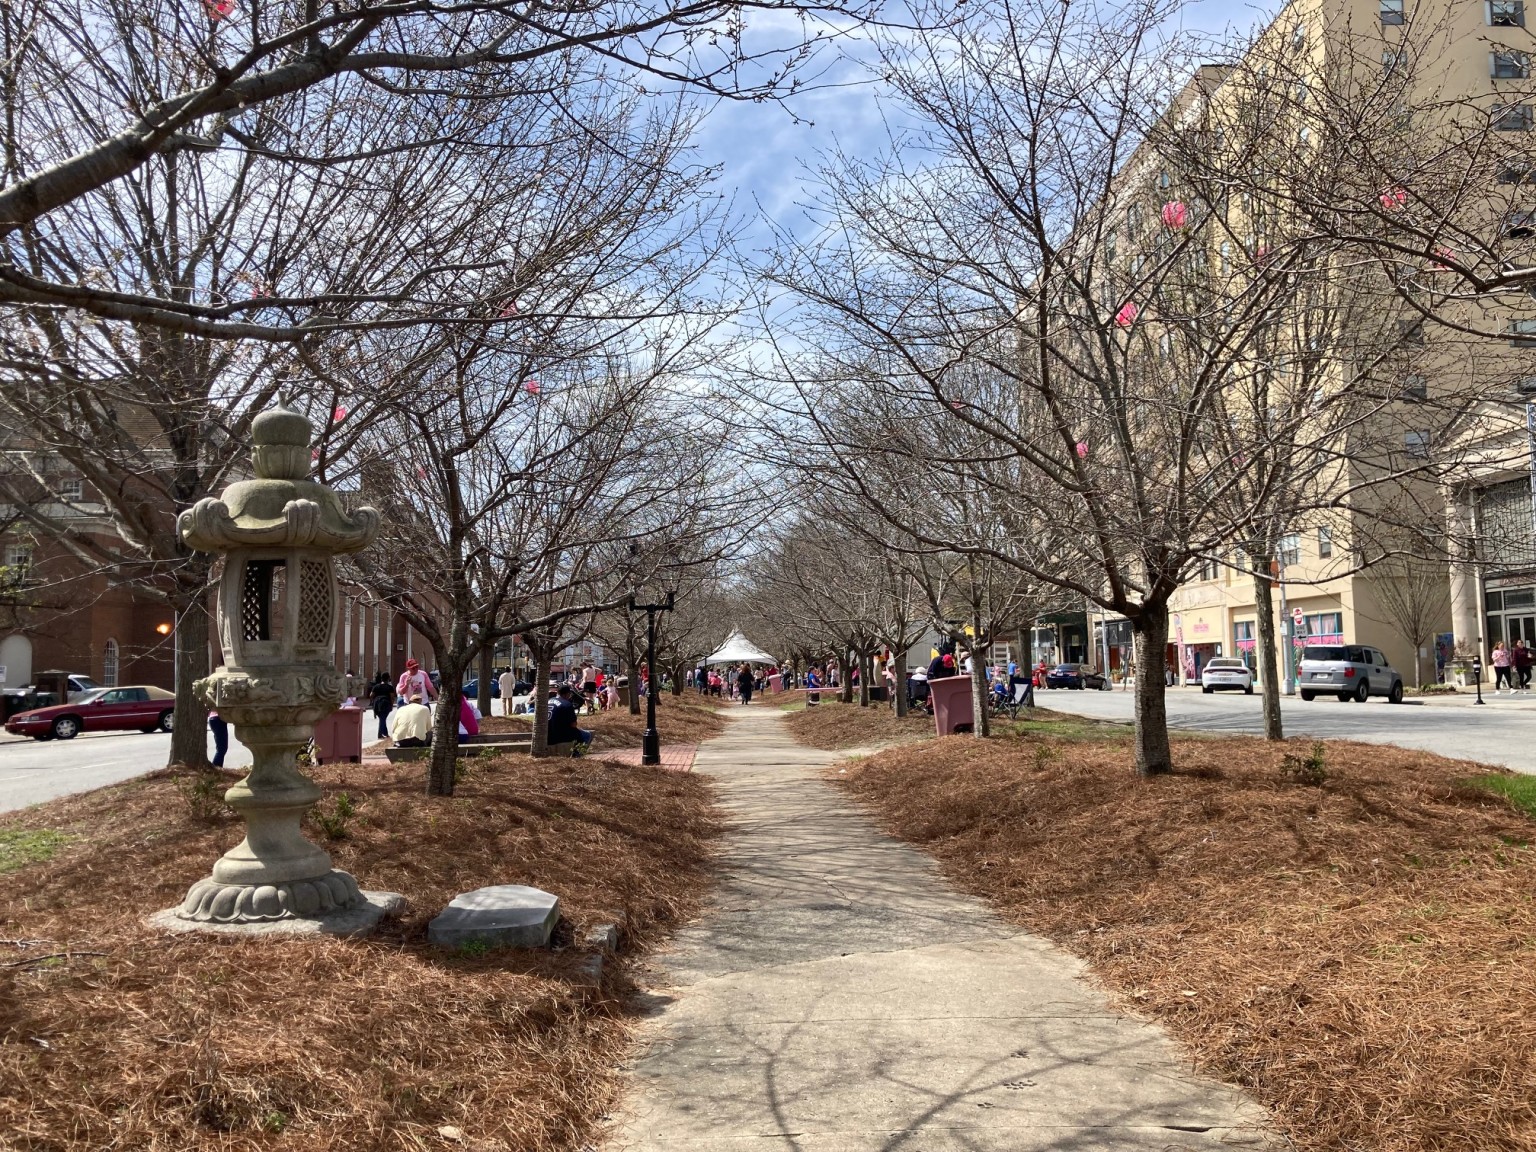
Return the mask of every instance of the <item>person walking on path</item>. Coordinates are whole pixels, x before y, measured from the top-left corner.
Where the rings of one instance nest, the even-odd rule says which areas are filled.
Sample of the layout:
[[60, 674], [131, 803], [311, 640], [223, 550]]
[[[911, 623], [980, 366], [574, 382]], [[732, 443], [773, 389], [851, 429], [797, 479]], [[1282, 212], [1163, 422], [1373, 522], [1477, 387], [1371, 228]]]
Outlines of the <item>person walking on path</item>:
[[750, 665], [743, 663], [736, 679], [740, 698], [743, 705], [750, 705], [754, 687], [754, 677]]
[[501, 715], [505, 716], [510, 715], [511, 701], [516, 694], [516, 678], [513, 671], [509, 668], [498, 677], [498, 687], [500, 692], [501, 710]]
[[1533, 656], [1531, 649], [1527, 647], [1523, 639], [1517, 639], [1512, 654], [1512, 665], [1514, 669], [1514, 673], [1518, 678], [1518, 687], [1521, 692], [1528, 692], [1532, 676]]
[[1494, 695], [1502, 694], [1503, 685], [1508, 682], [1512, 695], [1516, 686], [1512, 673], [1512, 656], [1502, 640], [1495, 644], [1492, 654], [1492, 661], [1496, 678]]
[[406, 670], [401, 675], [396, 685], [397, 700], [408, 701], [412, 695], [420, 695], [424, 701], [436, 700], [437, 690], [433, 684], [429, 675], [421, 669], [419, 662], [413, 658], [406, 661]]
[[386, 674], [380, 671], [376, 676], [370, 692], [371, 708], [377, 720], [378, 728], [378, 739], [388, 738], [388, 731], [386, 720], [396, 701], [396, 694]]
[[210, 762], [213, 767], [222, 769], [228, 750], [228, 725], [215, 710], [208, 713], [208, 723], [214, 740], [215, 752]]
[[986, 904], [951, 887], [929, 856], [885, 834], [823, 775], [840, 754], [815, 751], [790, 740], [778, 709], [737, 709], [723, 735], [700, 745], [693, 771], [707, 775], [732, 823], [718, 850], [718, 895], [705, 917], [681, 930], [653, 965], [656, 1010], [645, 1027], [612, 1145], [627, 1152], [719, 1152], [723, 1149], [972, 1152], [1224, 1152], [1284, 1148], [1263, 1110], [1240, 1090], [1196, 1074], [1159, 1027], [1117, 1008], [1087, 979], [1083, 963], [1045, 940], [1002, 921]]

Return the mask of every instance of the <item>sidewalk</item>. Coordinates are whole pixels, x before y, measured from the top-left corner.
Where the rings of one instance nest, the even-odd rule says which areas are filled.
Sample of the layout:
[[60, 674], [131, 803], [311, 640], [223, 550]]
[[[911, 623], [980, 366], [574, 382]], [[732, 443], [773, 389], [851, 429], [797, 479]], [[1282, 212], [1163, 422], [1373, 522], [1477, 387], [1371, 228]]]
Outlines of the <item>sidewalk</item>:
[[730, 730], [700, 747], [694, 770], [713, 776], [734, 825], [721, 858], [722, 883], [710, 913], [678, 937], [649, 980], [656, 1015], [646, 1023], [627, 1108], [611, 1146], [631, 1152], [1045, 1152], [1139, 1152], [1283, 1147], [1263, 1130], [1264, 1113], [1238, 1091], [1193, 1075], [1155, 1026], [1115, 1013], [1085, 979], [1081, 964], [1045, 941], [998, 921], [982, 903], [951, 890], [927, 856], [885, 836], [817, 773], [837, 756], [800, 747], [783, 732], [777, 708], [734, 711]]

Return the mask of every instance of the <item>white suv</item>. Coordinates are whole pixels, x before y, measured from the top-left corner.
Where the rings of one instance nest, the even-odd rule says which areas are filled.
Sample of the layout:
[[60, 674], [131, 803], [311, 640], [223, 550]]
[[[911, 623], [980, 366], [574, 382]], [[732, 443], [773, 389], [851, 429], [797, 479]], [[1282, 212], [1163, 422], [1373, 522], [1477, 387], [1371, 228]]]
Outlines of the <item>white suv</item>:
[[1302, 700], [1310, 701], [1320, 694], [1335, 694], [1339, 700], [1363, 702], [1373, 695], [1386, 697], [1390, 703], [1402, 703], [1404, 686], [1402, 678], [1379, 650], [1364, 645], [1309, 645], [1303, 648], [1297, 679]]

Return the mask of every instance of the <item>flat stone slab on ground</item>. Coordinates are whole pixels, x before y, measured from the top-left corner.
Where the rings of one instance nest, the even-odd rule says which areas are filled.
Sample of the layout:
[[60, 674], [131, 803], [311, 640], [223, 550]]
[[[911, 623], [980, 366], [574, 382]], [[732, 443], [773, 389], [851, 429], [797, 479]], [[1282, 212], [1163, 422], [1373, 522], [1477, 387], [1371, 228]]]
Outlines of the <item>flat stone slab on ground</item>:
[[532, 887], [520, 885], [495, 885], [458, 895], [428, 926], [429, 942], [444, 947], [457, 947], [477, 940], [495, 946], [533, 948], [546, 946], [559, 916], [559, 897]]
[[406, 898], [397, 892], [363, 891], [366, 902], [363, 906], [334, 912], [323, 917], [290, 919], [249, 923], [226, 923], [191, 921], [180, 918], [175, 907], [149, 916], [146, 922], [153, 927], [177, 933], [201, 933], [236, 936], [289, 936], [326, 935], [342, 937], [362, 936], [372, 931], [382, 919], [402, 914], [407, 904]]

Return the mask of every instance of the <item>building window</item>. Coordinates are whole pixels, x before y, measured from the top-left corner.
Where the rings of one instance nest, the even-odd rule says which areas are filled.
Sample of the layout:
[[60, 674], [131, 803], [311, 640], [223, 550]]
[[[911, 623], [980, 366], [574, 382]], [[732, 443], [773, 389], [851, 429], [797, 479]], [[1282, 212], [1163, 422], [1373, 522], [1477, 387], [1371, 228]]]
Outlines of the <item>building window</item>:
[[13, 579], [17, 581], [25, 581], [30, 575], [33, 562], [33, 549], [30, 545], [20, 544], [8, 544], [5, 549], [4, 558], [5, 567], [9, 570]]
[[83, 497], [83, 480], [76, 478], [61, 481], [59, 487], [59, 497], [66, 502], [80, 502]]
[[1230, 242], [1224, 241], [1219, 248], [1219, 269], [1221, 274], [1226, 275], [1231, 273], [1231, 247]]
[[1128, 236], [1133, 241], [1139, 237], [1140, 227], [1140, 205], [1132, 204], [1126, 208], [1125, 225]]
[[1172, 178], [1170, 173], [1163, 169], [1159, 174], [1157, 181], [1157, 185], [1160, 190], [1166, 190], [1170, 188], [1172, 184]]
[[1536, 377], [1526, 377], [1516, 382], [1515, 389], [1517, 395], [1528, 398], [1536, 397]]
[[1422, 319], [1399, 319], [1398, 324], [1401, 343], [1406, 346], [1423, 346], [1425, 342], [1425, 331]]
[[1527, 131], [1531, 129], [1533, 121], [1533, 110], [1529, 105], [1519, 104], [1494, 104], [1492, 108], [1492, 128], [1497, 131]]
[[1333, 545], [1331, 528], [1327, 526], [1320, 526], [1317, 531], [1317, 547], [1319, 558], [1326, 559], [1331, 557], [1333, 553]]
[[105, 643], [103, 654], [102, 683], [104, 687], [114, 687], [118, 684], [119, 664], [119, 653], [118, 644], [115, 639], [108, 639]]
[[1417, 430], [1410, 430], [1404, 434], [1404, 448], [1409, 456], [1424, 458], [1429, 457], [1430, 437], [1428, 432]]
[[1401, 48], [1389, 48], [1382, 53], [1382, 71], [1384, 77], [1391, 77], [1398, 73], [1406, 63], [1406, 50]]
[[1487, 15], [1489, 25], [1496, 27], [1525, 27], [1525, 21], [1523, 0], [1488, 0]]
[[1303, 620], [1304, 635], [1311, 638], [1332, 637], [1342, 642], [1342, 612], [1337, 612], [1304, 615]]
[[1530, 74], [1529, 59], [1527, 53], [1506, 49], [1502, 49], [1493, 53], [1491, 59], [1491, 75], [1495, 78], [1528, 78]]
[[1278, 556], [1282, 566], [1293, 566], [1299, 564], [1300, 558], [1300, 543], [1298, 534], [1286, 534], [1279, 539]]
[[1420, 374], [1412, 374], [1404, 377], [1402, 392], [1402, 399], [1410, 402], [1427, 400], [1427, 376]]
[[1381, 25], [1401, 25], [1405, 23], [1404, 0], [1379, 0], [1379, 17]]
[[[1306, 29], [1303, 23], [1298, 23], [1293, 26], [1291, 38], [1291, 46], [1293, 50], [1300, 50], [1306, 44]], [[1401, 0], [1399, 0], [1399, 5], [1401, 5]]]
[[1536, 347], [1536, 319], [1510, 319], [1507, 330], [1511, 337], [1510, 344], [1515, 347]]

